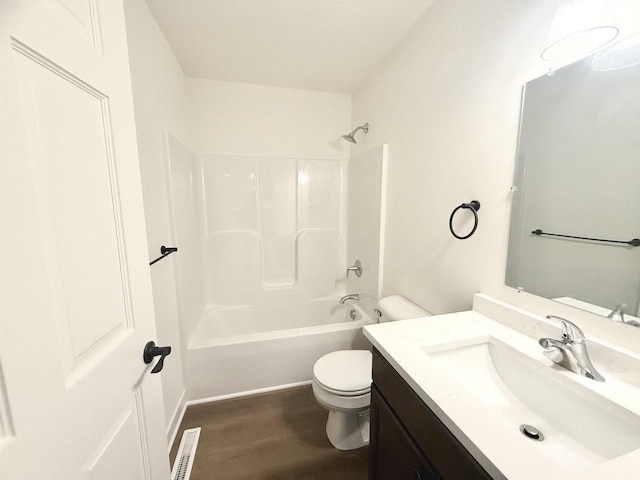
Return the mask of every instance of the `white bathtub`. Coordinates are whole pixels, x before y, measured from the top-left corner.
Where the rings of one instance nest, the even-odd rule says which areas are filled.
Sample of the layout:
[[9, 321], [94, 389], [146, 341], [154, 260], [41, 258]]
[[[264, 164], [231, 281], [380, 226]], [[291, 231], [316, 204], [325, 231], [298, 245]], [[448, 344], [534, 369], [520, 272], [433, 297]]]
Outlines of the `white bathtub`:
[[[185, 372], [190, 402], [207, 401], [310, 382], [315, 361], [328, 352], [343, 349], [369, 348], [369, 344], [362, 334], [362, 327], [373, 322], [357, 304], [336, 305], [335, 299], [309, 302], [303, 305], [268, 309], [248, 306], [219, 308], [206, 312], [198, 323], [187, 350]], [[352, 320], [349, 314], [352, 309], [357, 312], [356, 320]]]

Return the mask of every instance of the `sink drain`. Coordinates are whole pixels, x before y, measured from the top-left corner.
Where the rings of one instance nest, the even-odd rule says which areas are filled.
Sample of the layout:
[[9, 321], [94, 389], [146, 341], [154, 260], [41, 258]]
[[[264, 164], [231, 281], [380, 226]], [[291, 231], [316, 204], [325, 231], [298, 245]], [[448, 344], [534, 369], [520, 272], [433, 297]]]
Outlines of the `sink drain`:
[[540, 441], [544, 440], [544, 436], [536, 427], [526, 424], [522, 424], [519, 428], [521, 433], [522, 433], [529, 438], [535, 440]]

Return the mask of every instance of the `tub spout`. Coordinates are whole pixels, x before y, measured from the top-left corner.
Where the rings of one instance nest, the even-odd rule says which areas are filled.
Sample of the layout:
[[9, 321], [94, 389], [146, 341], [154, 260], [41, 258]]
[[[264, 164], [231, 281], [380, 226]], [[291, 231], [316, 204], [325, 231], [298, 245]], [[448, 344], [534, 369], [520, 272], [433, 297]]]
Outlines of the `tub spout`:
[[339, 302], [340, 304], [344, 304], [347, 300], [351, 300], [358, 301], [359, 299], [359, 295], [358, 293], [354, 293], [352, 294], [348, 294], [340, 298]]

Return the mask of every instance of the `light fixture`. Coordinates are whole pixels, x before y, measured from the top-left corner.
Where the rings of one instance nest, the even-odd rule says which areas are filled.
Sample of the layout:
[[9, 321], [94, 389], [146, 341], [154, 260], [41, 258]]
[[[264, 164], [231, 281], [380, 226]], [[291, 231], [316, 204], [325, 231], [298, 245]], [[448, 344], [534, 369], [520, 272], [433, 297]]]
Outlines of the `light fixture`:
[[576, 59], [592, 53], [608, 44], [618, 35], [619, 31], [617, 23], [612, 12], [609, 0], [562, 0], [558, 6], [541, 54], [542, 59], [548, 61], [562, 61]]

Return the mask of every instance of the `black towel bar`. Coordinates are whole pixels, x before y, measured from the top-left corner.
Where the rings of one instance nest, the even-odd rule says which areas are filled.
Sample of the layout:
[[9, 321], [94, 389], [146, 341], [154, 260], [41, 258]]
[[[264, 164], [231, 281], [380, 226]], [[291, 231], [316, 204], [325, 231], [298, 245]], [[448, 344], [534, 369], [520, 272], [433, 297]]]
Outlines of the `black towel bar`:
[[148, 264], [152, 265], [157, 262], [174, 252], [175, 252], [179, 251], [177, 247], [167, 247], [163, 245], [160, 250], [161, 254], [161, 256], [155, 259]]
[[620, 244], [626, 244], [631, 246], [636, 247], [640, 246], [640, 238], [635, 238], [629, 241], [612, 240], [595, 238], [576, 236], [548, 233], [544, 232], [540, 229], [536, 229], [531, 232], [531, 234], [538, 236], [542, 235], [574, 239], [585, 240], [599, 242], [613, 243]]

